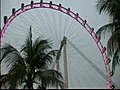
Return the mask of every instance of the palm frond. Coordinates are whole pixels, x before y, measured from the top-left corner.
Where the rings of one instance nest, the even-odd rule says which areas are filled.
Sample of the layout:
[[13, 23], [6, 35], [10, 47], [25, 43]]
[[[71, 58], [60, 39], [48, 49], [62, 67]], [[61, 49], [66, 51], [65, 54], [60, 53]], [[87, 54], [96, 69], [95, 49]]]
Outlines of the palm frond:
[[119, 13], [118, 13], [116, 13], [120, 11], [120, 6], [119, 8], [120, 2], [119, 0], [98, 0], [97, 4], [97, 8], [100, 14], [103, 12], [107, 13], [109, 16], [114, 18], [117, 14], [119, 14], [120, 15]]
[[30, 32], [28, 34], [24, 44], [23, 45], [20, 51], [20, 52], [12, 46], [9, 44], [7, 44], [1, 48], [2, 54], [1, 62], [3, 59], [7, 65], [8, 66], [10, 66], [7, 74], [4, 79], [8, 84], [10, 89], [14, 89], [18, 87], [19, 86], [23, 86], [23, 88], [33, 88], [33, 83], [37, 82], [37, 84], [39, 88], [44, 88], [41, 86], [45, 84], [45, 88], [49, 86], [58, 86], [62, 87], [63, 85], [63, 79], [61, 73], [51, 69], [52, 70], [49, 70], [49, 66], [53, 60], [53, 59], [56, 55], [58, 51], [59, 50], [51, 50], [52, 48], [51, 44], [52, 44], [50, 40], [46, 39], [41, 39], [39, 36], [33, 43], [32, 36], [32, 30], [30, 25]]
[[100, 14], [103, 13], [101, 12], [107, 13], [110, 18], [112, 22], [112, 23], [107, 24], [101, 27], [97, 32], [98, 37], [101, 37], [103, 34], [105, 38], [106, 34], [106, 33], [110, 33], [111, 35], [109, 38], [108, 42], [107, 43], [107, 53], [108, 57], [113, 59], [112, 66], [112, 70], [111, 75], [114, 75], [116, 65], [119, 63], [120, 57], [120, 52], [119, 54], [120, 48], [120, 12], [119, 14], [120, 10], [120, 0], [98, 0], [97, 4], [97, 8]]
[[38, 68], [48, 68], [48, 63], [51, 63], [52, 58], [52, 54], [53, 56], [55, 54], [55, 50], [51, 51], [49, 50], [52, 49], [51, 45], [49, 44], [51, 44], [49, 40], [45, 39], [46, 40], [42, 40], [39, 38], [37, 38], [33, 44], [33, 48], [32, 46], [33, 50], [33, 56], [32, 56], [30, 64], [33, 66], [36, 66]]
[[99, 0], [97, 1], [97, 5], [96, 5], [98, 10], [101, 15], [102, 11], [104, 12], [106, 7], [108, 6], [106, 6], [108, 2], [107, 0]]
[[120, 56], [120, 30], [117, 31], [113, 33], [113, 34], [108, 41], [107, 46], [107, 53], [108, 57], [111, 56], [112, 57], [113, 55], [112, 66], [112, 75], [110, 76], [113, 76], [115, 72], [116, 65], [119, 64]]
[[7, 74], [3, 74], [5, 75], [0, 75], [0, 82], [1, 84], [5, 84], [8, 80], [7, 79]]
[[10, 54], [15, 51], [16, 52], [17, 51], [14, 47], [9, 44], [5, 44], [3, 47], [3, 48], [0, 49], [0, 52], [4, 54], [1, 56], [1, 61]]
[[120, 30], [119, 30], [115, 32], [114, 32], [110, 38], [109, 39], [107, 45], [107, 52], [108, 56], [112, 56], [113, 53], [114, 55], [114, 51], [118, 48], [120, 48]]
[[48, 55], [55, 56], [56, 56], [56, 55], [58, 52], [58, 50], [50, 50], [52, 51], [48, 52]]
[[43, 58], [46, 54], [45, 53], [41, 53], [36, 55], [31, 59], [30, 66], [34, 67], [38, 69], [48, 68], [48, 66], [46, 62]]
[[51, 49], [52, 48], [50, 44], [50, 41], [47, 39], [43, 39], [45, 40], [40, 40], [38, 44], [36, 44], [36, 46], [35, 50], [38, 49], [38, 51], [43, 51], [49, 49]]
[[9, 86], [10, 84], [10, 88], [15, 88], [17, 86], [22, 84], [25, 80], [26, 70], [26, 66], [24, 65], [22, 65], [18, 63], [16, 63], [16, 64], [12, 66], [12, 67], [8, 73], [8, 77], [7, 75]]
[[58, 50], [53, 50], [49, 52], [43, 57], [43, 61], [44, 59], [47, 63], [45, 64], [50, 65], [53, 61], [53, 56], [54, 58], [57, 54]]
[[98, 29], [96, 33], [98, 36], [98, 37], [102, 38], [101, 37], [103, 34], [104, 38], [107, 33], [113, 34], [112, 33], [116, 30], [114, 28], [117, 23], [118, 25], [118, 22], [112, 22], [114, 23], [110, 23], [103, 26]]
[[32, 34], [32, 29], [30, 25], [30, 30], [28, 34], [27, 33], [27, 37], [24, 44], [23, 44], [21, 49], [20, 52], [21, 53], [22, 53], [23, 57], [26, 61], [24, 62], [29, 63], [30, 63], [31, 59], [33, 55], [33, 52], [32, 45], [33, 47], [32, 43], [33, 45]]
[[58, 86], [56, 87], [61, 86], [59, 87], [63, 88], [64, 82], [63, 83], [63, 78], [60, 72], [57, 71], [52, 69], [47, 70], [41, 71], [36, 72], [36, 75], [41, 79], [39, 80], [43, 80], [42, 84], [45, 83], [46, 87], [53, 86]]
[[51, 49], [51, 47], [48, 40], [46, 39], [47, 40], [42, 40], [39, 38], [38, 37], [35, 41], [35, 43], [33, 43], [33, 51], [35, 56], [38, 52], [39, 53], [43, 52], [42, 53], [46, 51], [44, 50], [48, 51], [46, 50]]
[[14, 65], [16, 62], [23, 63], [23, 61], [21, 56], [18, 50], [9, 44], [5, 44], [2, 49], [3, 51], [2, 61], [4, 58], [4, 61], [7, 65], [7, 67]]
[[120, 63], [120, 48], [117, 48], [117, 49], [114, 54], [112, 64], [112, 73], [114, 73], [110, 76], [113, 76], [115, 72], [116, 66], [117, 65]]

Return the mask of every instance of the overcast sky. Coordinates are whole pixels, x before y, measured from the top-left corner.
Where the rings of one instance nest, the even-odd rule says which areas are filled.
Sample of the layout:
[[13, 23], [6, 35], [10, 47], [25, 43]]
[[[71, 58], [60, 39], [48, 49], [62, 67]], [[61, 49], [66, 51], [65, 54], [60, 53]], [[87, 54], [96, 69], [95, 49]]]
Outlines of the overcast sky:
[[[95, 71], [85, 60], [84, 64], [83, 61], [79, 61], [79, 63], [77, 62], [78, 60], [78, 58], [82, 60], [84, 60], [83, 58], [76, 54], [77, 52], [73, 50], [70, 46], [67, 46], [71, 48], [68, 50], [71, 55], [67, 55], [71, 57], [70, 59], [69, 57], [69, 65], [68, 65], [70, 77], [69, 75], [70, 82], [69, 83], [71, 88], [83, 88], [88, 87], [92, 88], [95, 87], [102, 88], [106, 88], [106, 83], [104, 79], [97, 73]], [[65, 8], [70, 7], [73, 12], [79, 13], [79, 14], [82, 19], [86, 19], [88, 23], [90, 26], [95, 28], [95, 31], [97, 31], [99, 27], [100, 27], [103, 25], [108, 23], [109, 22], [109, 18], [105, 15], [104, 14], [100, 15], [96, 8], [96, 6], [97, 0], [52, 0], [54, 4], [55, 3], [57, 4], [61, 3]], [[80, 46], [80, 49], [82, 46], [82, 49], [87, 56], [105, 73], [105, 69], [102, 58], [99, 51], [94, 42], [88, 33], [86, 33], [84, 29], [74, 21], [73, 21], [74, 23], [72, 24], [74, 24], [72, 29], [79, 29], [80, 26], [80, 29], [84, 30], [84, 31], [79, 32], [74, 30], [75, 34], [71, 31], [71, 33], [73, 33], [69, 39], [71, 39], [71, 41], [75, 42], [76, 45]], [[21, 39], [20, 37], [19, 41], [21, 40], [21, 43], [16, 39], [18, 37], [19, 39], [18, 33], [23, 35], [24, 33], [23, 31], [19, 31], [19, 29], [13, 32], [8, 30], [14, 29], [16, 28], [12, 27], [16, 25], [17, 28], [20, 28], [19, 26], [17, 27], [17, 23], [19, 24], [26, 29], [29, 29], [29, 26], [26, 26], [30, 23], [32, 23], [33, 27], [33, 29], [36, 29], [35, 25], [38, 24], [34, 21], [30, 19], [34, 17], [38, 18], [37, 13], [37, 12], [41, 12], [36, 10], [37, 11], [33, 11], [34, 13], [34, 15], [31, 11], [29, 15], [29, 12], [24, 14], [20, 16], [16, 19], [14, 21], [8, 29], [3, 39], [3, 43], [7, 42], [8, 41], [15, 45], [16, 47], [21, 44], [23, 42], [23, 38]], [[22, 3], [29, 4], [31, 0], [1, 0], [1, 29], [3, 26], [3, 16], [5, 16], [5, 15], [9, 17], [11, 14], [11, 12], [12, 8], [16, 8], [16, 10], [20, 8], [20, 4]], [[61, 40], [63, 34], [61, 32], [63, 31], [57, 31], [58, 34], [55, 35], [59, 37], [59, 39], [56, 39], [56, 37], [52, 38], [52, 34], [54, 33], [48, 32], [45, 35], [53, 39], [55, 39], [54, 42], [56, 43], [55, 46], [56, 47], [60, 44], [59, 40]], [[64, 15], [60, 13], [61, 15], [61, 22], [63, 22], [63, 23], [60, 25], [65, 26], [64, 23], [64, 18], [69, 21], [67, 26], [69, 27], [71, 25], [72, 19], [71, 19]], [[55, 26], [53, 22], [55, 21], [50, 21], [52, 17], [48, 15], [50, 18], [49, 22], [50, 22], [53, 24], [50, 26], [49, 24], [50, 28], [58, 28], [56, 23], [56, 27]], [[119, 80], [116, 78], [118, 78], [117, 76], [114, 80], [116, 81], [119, 86], [120, 86]], [[23, 23], [23, 18], [21, 17], [25, 17], [27, 24]], [[55, 17], [56, 21], [57, 24], [58, 22], [59, 24], [59, 17]], [[55, 16], [60, 16], [58, 13], [57, 13], [53, 11]], [[12, 37], [11, 36], [16, 34], [14, 41]], [[3, 68], [2, 71], [4, 73], [7, 71]], [[34, 0], [34, 2], [38, 2], [41, 0]], [[73, 40], [72, 35], [75, 36], [76, 34], [76, 38], [74, 38]], [[51, 0], [45, 0], [44, 1], [48, 2]], [[75, 64], [73, 66], [73, 59]], [[46, 12], [44, 11], [40, 11], [44, 13]], [[79, 70], [81, 70], [80, 72], [76, 72]], [[41, 23], [42, 23], [42, 21], [38, 22]], [[89, 75], [91, 75], [90, 79], [89, 76]], [[46, 23], [45, 25], [50, 23]], [[59, 28], [63, 28], [65, 27], [61, 27]], [[80, 44], [77, 42], [81, 42]], [[72, 53], [69, 51], [73, 51]], [[87, 75], [85, 74], [90, 73]], [[41, 33], [41, 31], [38, 32]], [[36, 35], [38, 34], [36, 33], [35, 33]], [[43, 19], [44, 20], [45, 16]], [[29, 19], [29, 22], [27, 22], [28, 21]], [[85, 73], [83, 72], [86, 71]], [[84, 77], [79, 77], [82, 76]], [[77, 79], [80, 78], [79, 80]], [[94, 80], [95, 77], [95, 82]], [[49, 11], [47, 12], [49, 13]], [[50, 13], [52, 15], [51, 12]], [[31, 16], [32, 14], [33, 16]], [[16, 33], [17, 31], [17, 34]], [[50, 35], [51, 33], [51, 36]], [[58, 35], [59, 34], [61, 35]], [[79, 37], [80, 36], [82, 37]], [[9, 38], [10, 37], [12, 38]]]

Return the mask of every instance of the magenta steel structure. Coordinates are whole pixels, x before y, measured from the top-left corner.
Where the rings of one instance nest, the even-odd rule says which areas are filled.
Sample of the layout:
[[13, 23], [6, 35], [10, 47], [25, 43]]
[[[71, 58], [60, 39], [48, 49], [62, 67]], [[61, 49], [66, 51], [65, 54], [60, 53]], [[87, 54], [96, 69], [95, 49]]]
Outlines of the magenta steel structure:
[[107, 83], [107, 87], [108, 89], [112, 89], [111, 78], [110, 74], [110, 70], [109, 59], [108, 60], [105, 50], [106, 52], [106, 48], [104, 47], [103, 46], [101, 42], [99, 37], [97, 37], [96, 33], [95, 33], [93, 28], [92, 28], [88, 25], [86, 20], [84, 20], [80, 17], [78, 13], [74, 13], [73, 10], [72, 12], [70, 8], [66, 8], [61, 5], [62, 4], [56, 5], [58, 4], [53, 4], [51, 0], [50, 3], [47, 3], [43, 2], [43, 0], [40, 1], [42, 2], [36, 3], [35, 4], [32, 0], [30, 4], [24, 6], [24, 3], [21, 4], [21, 8], [17, 10], [13, 9], [12, 10], [12, 14], [7, 20], [7, 17], [4, 17], [4, 21], [5, 19], [4, 23], [5, 23], [2, 29], [0, 36], [0, 44], [1, 42], [6, 30], [11, 23], [14, 19], [15, 18], [20, 15], [20, 14], [32, 9], [41, 8], [46, 8], [59, 11], [65, 14], [66, 14], [77, 21], [78, 22], [85, 28], [92, 37], [97, 45], [97, 46], [99, 49], [101, 53], [102, 57], [103, 58], [106, 70]]

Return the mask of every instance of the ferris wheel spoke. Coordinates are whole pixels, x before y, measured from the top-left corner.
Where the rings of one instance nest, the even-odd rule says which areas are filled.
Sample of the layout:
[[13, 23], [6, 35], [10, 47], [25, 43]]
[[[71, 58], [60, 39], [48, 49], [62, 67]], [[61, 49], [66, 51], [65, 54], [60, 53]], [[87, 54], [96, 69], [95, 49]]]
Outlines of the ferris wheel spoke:
[[61, 21], [62, 17], [61, 19], [61, 14], [58, 14], [58, 17], [59, 21], [58, 19], [59, 23], [59, 40], [61, 40], [61, 36], [63, 36], [62, 33], [62, 28]]
[[[22, 26], [22, 25], [17, 23], [17, 25], [11, 25], [11, 27], [20, 29], [20, 31], [24, 31], [26, 28]], [[13, 30], [12, 29], [12, 31], [13, 31]]]
[[64, 32], [63, 33], [65, 37], [66, 35], [66, 29], [68, 22], [69, 22], [67, 17], [65, 17], [64, 22], [63, 30]]
[[[58, 36], [58, 40], [61, 41], [61, 37], [62, 39], [63, 37], [61, 34], [61, 15], [60, 17], [61, 13], [60, 15], [58, 11], [57, 14], [57, 20], [56, 18], [57, 22], [58, 29], [57, 30]], [[58, 34], [58, 32], [59, 32], [59, 33]]]
[[58, 30], [57, 32], [59, 25], [58, 27], [57, 21], [58, 23], [57, 18], [57, 17], [56, 13], [51, 14], [53, 15], [53, 21], [54, 25], [53, 26], [55, 30], [54, 29], [54, 33], [56, 37], [57, 41], [59, 41], [58, 34]]
[[45, 12], [45, 15], [49, 24], [50, 33], [52, 34], [50, 34], [52, 38], [54, 34], [55, 35], [56, 34], [56, 38], [58, 38], [58, 36], [56, 32], [55, 34], [54, 32], [54, 28], [56, 31], [56, 29], [53, 25], [52, 19], [56, 18], [54, 17], [53, 16], [51, 20], [51, 16], [47, 13], [49, 12]]
[[[73, 41], [74, 40], [77, 38], [79, 38], [75, 36], [79, 34], [79, 32], [78, 27], [77, 27], [73, 29], [77, 31], [76, 32], [72, 31], [71, 34], [71, 36], [70, 34], [68, 38]], [[82, 29], [82, 27], [79, 28]]]
[[[96, 65], [88, 58], [87, 57], [87, 56], [82, 53], [73, 43], [69, 41], [69, 44], [74, 47], [75, 50], [86, 60], [87, 60], [87, 61], [97, 72], [98, 73], [107, 81], [106, 75], [96, 66], [98, 65]], [[113, 84], [117, 87], [119, 87], [116, 83], [112, 81]]]
[[[21, 22], [23, 22], [27, 25], [25, 26], [29, 26], [33, 24], [30, 20], [29, 22], [28, 19], [23, 16], [22, 18], [23, 18]], [[33, 27], [31, 27], [35, 29], [35, 32], [39, 33], [37, 30], [40, 28], [36, 25]], [[23, 29], [23, 31], [27, 29], [28, 29], [30, 28], [27, 28]], [[34, 15], [31, 14], [30, 16], [32, 17]], [[30, 24], [27, 23], [28, 21], [29, 23]], [[33, 18], [32, 19], [33, 21]]]
[[21, 23], [22, 21], [25, 25], [29, 25], [27, 22], [29, 21], [23, 16], [22, 15]]
[[69, 44], [73, 47], [74, 47], [75, 50], [86, 60], [87, 60], [87, 62], [100, 74], [105, 80], [106, 78], [106, 76], [95, 64], [84, 54], [72, 43], [69, 41]]
[[[39, 27], [40, 30], [41, 28], [44, 33], [45, 36], [45, 31], [49, 30], [48, 26], [46, 25], [43, 17], [40, 12], [37, 12], [37, 16], [39, 20], [40, 21], [42, 22], [38, 22], [40, 23], [37, 25], [41, 25]], [[48, 31], [48, 33], [49, 33], [49, 32]]]
[[[77, 32], [79, 31], [77, 29], [80, 27], [74, 27], [72, 28], [71, 29], [71, 30], [68, 35], [68, 38], [72, 40], [74, 40], [75, 39], [77, 34], [79, 34]], [[73, 25], [75, 25], [74, 23]], [[75, 30], [75, 31], [74, 32], [74, 30]]]
[[[38, 35], [41, 35], [41, 32], [38, 31], [41, 30], [43, 31], [48, 30], [45, 28], [41, 28], [42, 26], [40, 23], [40, 21], [36, 21], [38, 20], [31, 14], [30, 16], [32, 16], [32, 23], [33, 21], [36, 22], [35, 26], [32, 27], [34, 27], [36, 32], [40, 34]], [[34, 23], [33, 24], [34, 26]], [[44, 30], [44, 29], [45, 29], [46, 30]], [[44, 34], [45, 36], [45, 33]]]
[[74, 22], [75, 23], [73, 19], [71, 22], [70, 20], [70, 24], [67, 30], [66, 34], [67, 38], [72, 31], [71, 30], [73, 27]]
[[34, 13], [33, 16], [30, 12], [29, 15], [31, 16], [30, 20], [31, 18], [32, 22], [34, 21], [35, 22], [37, 27], [39, 28], [38, 24], [39, 26], [39, 21], [34, 17]]
[[38, 16], [39, 21], [41, 21], [39, 25], [42, 25], [40, 26], [44, 27], [48, 28], [45, 23], [44, 19], [41, 14], [40, 12], [36, 12], [37, 18]]
[[67, 36], [67, 31], [70, 29], [68, 29], [70, 25], [69, 26], [70, 22], [70, 21], [67, 17], [66, 25], [64, 29], [65, 31], [65, 36]]
[[[70, 78], [71, 77], [71, 81], [73, 82], [73, 81], [77, 83], [74, 83], [75, 85], [79, 85], [79, 88], [81, 88], [88, 84], [87, 83], [90, 83], [90, 81], [89, 81], [90, 80], [84, 77], [85, 75], [82, 74], [81, 73], [84, 73], [79, 69], [78, 71], [77, 68], [79, 68], [79, 66], [81, 63], [77, 62], [77, 63], [72, 63], [70, 64], [69, 73], [71, 73], [74, 72], [75, 73], [75, 71], [80, 72], [79, 79], [75, 76], [74, 77], [76, 77], [75, 79], [72, 79], [72, 77], [70, 75], [72, 75], [70, 74], [68, 77]], [[69, 56], [68, 56], [69, 58], [68, 58], [68, 61], [74, 61], [71, 58], [73, 58], [73, 54], [69, 54]], [[69, 67], [69, 65], [68, 66]], [[79, 64], [79, 65], [78, 65]], [[72, 83], [71, 83], [72, 84]]]
[[[47, 23], [47, 22], [45, 22], [45, 19], [44, 16], [42, 16], [42, 13], [38, 12], [39, 14], [38, 13], [39, 21], [41, 22], [38, 24], [39, 25], [39, 28], [41, 30], [40, 33], [43, 32], [45, 37], [51, 34], [50, 32], [49, 26], [46, 24], [45, 23]], [[43, 14], [44, 14], [44, 11]], [[41, 18], [41, 17], [43, 17]], [[47, 32], [47, 33], [46, 32]], [[40, 34], [41, 35], [41, 34]], [[47, 38], [48, 38], [48, 37]]]

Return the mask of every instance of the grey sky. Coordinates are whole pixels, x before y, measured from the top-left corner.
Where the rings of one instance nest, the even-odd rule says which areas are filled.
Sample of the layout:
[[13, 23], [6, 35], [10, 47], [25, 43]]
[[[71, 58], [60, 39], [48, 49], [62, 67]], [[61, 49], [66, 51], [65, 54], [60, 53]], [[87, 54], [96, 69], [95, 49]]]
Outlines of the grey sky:
[[[68, 57], [69, 61], [68, 64], [70, 77], [69, 75], [70, 82], [69, 83], [71, 88], [83, 88], [88, 87], [93, 88], [97, 87], [98, 88], [106, 88], [106, 81], [97, 73], [95, 71], [82, 57], [78, 55], [78, 54], [72, 47], [68, 45], [69, 49]], [[109, 22], [108, 17], [103, 14], [101, 15], [97, 12], [96, 5], [96, 0], [52, 0], [54, 4], [55, 3], [57, 4], [61, 3], [64, 7], [70, 7], [73, 12], [79, 13], [79, 14], [82, 19], [86, 19], [88, 23], [90, 26], [95, 28], [95, 32], [101, 26]], [[80, 26], [82, 25], [80, 25], [74, 21], [75, 24], [74, 25], [72, 29], [80, 29], [84, 31], [70, 31], [72, 34], [70, 38], [72, 42], [74, 42], [78, 47], [79, 48], [84, 51], [89, 58], [105, 73], [105, 69], [102, 58], [99, 51], [91, 37], [88, 34], [85, 30], [85, 29]], [[25, 38], [23, 37], [22, 39], [18, 37], [18, 38], [13, 40], [12, 35], [14, 34], [18, 35], [20, 34], [24, 35], [23, 31], [19, 31], [19, 29], [18, 29], [12, 33], [11, 29], [16, 29], [16, 28], [12, 26], [19, 24], [22, 25], [25, 29], [29, 29], [29, 26], [25, 26], [23, 22], [23, 17], [28, 21], [26, 25], [31, 25], [29, 24], [30, 22], [33, 26], [33, 29], [36, 29], [36, 27], [34, 27], [37, 23], [33, 21], [32, 20], [33, 17], [26, 13], [22, 15], [21, 15], [16, 19], [14, 21], [8, 29], [3, 39], [3, 43], [7, 42], [8, 41], [10, 42], [18, 48], [24, 41], [21, 41]], [[12, 14], [11, 13], [12, 8], [16, 8], [16, 9], [20, 8], [20, 4], [24, 2], [25, 4], [29, 4], [31, 0], [1, 0], [1, 8], [1, 22], [3, 27], [3, 16], [7, 15], [8, 17]], [[44, 33], [40, 35], [44, 35], [49, 37], [56, 40], [53, 41], [57, 44], [54, 44], [54, 47], [57, 48], [59, 47], [60, 41], [62, 38], [63, 33], [60, 33], [63, 31], [56, 31], [59, 33], [55, 35], [59, 38], [57, 40], [55, 36], [52, 38], [52, 36], [54, 31], [50, 32], [49, 30], [47, 33], [47, 35], [45, 31]], [[59, 27], [59, 29], [60, 29], [58, 21], [61, 20], [57, 17], [56, 16], [56, 21], [58, 24], [57, 23], [55, 28], [54, 24], [54, 20], [49, 22], [51, 22], [51, 26], [50, 25], [46, 25], [46, 26], [50, 26], [50, 28], [53, 29]], [[62, 29], [64, 29], [64, 17], [69, 22], [68, 25], [69, 26], [71, 25], [72, 19], [70, 19], [62, 14], [61, 13], [62, 21], [60, 22], [63, 22], [62, 25], [63, 26]], [[117, 78], [114, 79], [118, 84], [120, 86], [119, 80], [116, 79], [118, 78], [117, 76], [119, 75], [116, 75]], [[30, 12], [33, 16], [37, 17], [39, 16], [36, 16], [37, 12], [36, 11], [34, 15]], [[7, 71], [2, 68], [2, 73], [4, 73]], [[34, 0], [34, 2], [38, 2], [41, 0]], [[58, 13], [56, 13], [56, 11], [54, 15], [59, 16]], [[35, 33], [33, 34], [38, 36], [38, 33]], [[45, 0], [44, 1], [48, 2], [51, 0]], [[52, 16], [48, 16], [50, 17], [50, 21], [52, 18]], [[72, 35], [73, 35], [73, 37], [76, 36], [75, 38], [72, 38]], [[44, 13], [46, 12], [44, 11], [40, 11]], [[48, 13], [50, 13], [52, 15], [51, 12], [48, 11]], [[46, 20], [44, 16], [43, 20]], [[67, 27], [65, 28], [69, 29], [69, 27]], [[42, 23], [42, 21], [38, 22], [41, 23]], [[40, 30], [39, 33], [42, 33]], [[30, 18], [26, 18], [29, 16]], [[46, 24], [50, 24], [48, 23], [46, 22]], [[78, 63], [78, 59], [80, 59], [79, 61]], [[54, 26], [52, 27], [51, 27], [52, 25]], [[27, 31], [24, 32], [27, 33]], [[11, 38], [8, 37], [12, 36], [11, 37]], [[17, 38], [17, 36], [15, 36], [16, 38]], [[6, 36], [9, 35], [11, 36]], [[19, 39], [19, 43], [18, 41]]]

